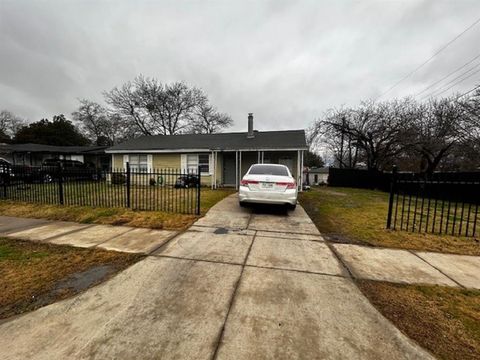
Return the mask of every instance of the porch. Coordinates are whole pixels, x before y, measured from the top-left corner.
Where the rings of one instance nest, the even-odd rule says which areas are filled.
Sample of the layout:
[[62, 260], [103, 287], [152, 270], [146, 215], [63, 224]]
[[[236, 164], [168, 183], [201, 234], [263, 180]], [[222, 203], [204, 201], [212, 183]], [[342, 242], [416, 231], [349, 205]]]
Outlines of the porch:
[[265, 150], [245, 151], [241, 150], [221, 151], [214, 150], [210, 153], [213, 160], [212, 179], [211, 185], [212, 189], [222, 186], [229, 187], [234, 187], [237, 189], [242, 178], [247, 172], [251, 165], [258, 163], [264, 163], [281, 164], [287, 166], [298, 184], [299, 191], [302, 189], [303, 179], [303, 150]]

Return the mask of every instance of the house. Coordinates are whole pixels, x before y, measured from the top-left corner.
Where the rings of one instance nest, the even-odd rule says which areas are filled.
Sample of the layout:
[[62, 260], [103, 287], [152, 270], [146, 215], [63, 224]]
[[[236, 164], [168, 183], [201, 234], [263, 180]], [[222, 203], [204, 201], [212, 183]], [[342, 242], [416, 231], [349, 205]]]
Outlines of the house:
[[304, 130], [270, 131], [256, 131], [253, 127], [253, 114], [248, 115], [248, 132], [241, 132], [202, 134], [165, 135], [144, 136], [121, 143], [106, 150], [112, 157], [112, 168], [117, 169], [125, 169], [127, 162], [132, 170], [149, 172], [153, 169], [177, 169], [183, 172], [189, 171], [194, 172], [200, 167], [202, 184], [214, 188], [224, 186], [229, 186], [238, 188], [240, 180], [252, 164], [259, 163], [272, 163], [283, 164], [289, 167], [298, 184], [303, 184], [303, 152], [308, 149]]
[[328, 167], [324, 167], [320, 168], [308, 168], [304, 170], [306, 180], [306, 184], [311, 185], [323, 185], [328, 183], [329, 169]]
[[57, 146], [29, 143], [24, 144], [0, 144], [0, 157], [12, 164], [17, 165], [40, 166], [47, 159], [57, 159], [76, 160], [100, 168], [109, 169], [111, 156], [105, 154], [105, 150], [108, 146]]

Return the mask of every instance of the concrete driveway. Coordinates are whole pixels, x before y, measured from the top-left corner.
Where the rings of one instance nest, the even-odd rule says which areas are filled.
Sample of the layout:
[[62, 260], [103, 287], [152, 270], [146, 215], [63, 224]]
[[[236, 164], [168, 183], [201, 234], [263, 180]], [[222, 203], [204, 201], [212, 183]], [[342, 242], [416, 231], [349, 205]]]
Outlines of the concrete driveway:
[[406, 337], [377, 312], [358, 290], [338, 260], [301, 207], [289, 214], [254, 213], [250, 210], [239, 208], [235, 196], [222, 201], [187, 231], [173, 238], [147, 258], [119, 274], [111, 280], [80, 295], [0, 324], [0, 359], [52, 359], [56, 358], [85, 359], [344, 359], [427, 359], [432, 357]]

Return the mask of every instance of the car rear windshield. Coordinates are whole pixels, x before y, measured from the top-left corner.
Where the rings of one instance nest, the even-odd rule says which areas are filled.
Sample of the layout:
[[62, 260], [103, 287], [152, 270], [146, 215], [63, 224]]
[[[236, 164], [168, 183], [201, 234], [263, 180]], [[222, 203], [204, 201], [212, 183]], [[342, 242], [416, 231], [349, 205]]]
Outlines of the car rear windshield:
[[256, 175], [268, 175], [285, 176], [289, 176], [289, 174], [286, 167], [281, 166], [267, 165], [255, 165], [250, 169], [249, 174]]

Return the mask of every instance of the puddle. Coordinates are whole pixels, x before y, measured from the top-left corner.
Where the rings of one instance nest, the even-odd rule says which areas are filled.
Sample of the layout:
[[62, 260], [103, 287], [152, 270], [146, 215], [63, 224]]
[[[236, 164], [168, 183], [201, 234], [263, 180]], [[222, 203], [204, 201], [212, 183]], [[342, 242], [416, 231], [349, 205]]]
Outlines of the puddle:
[[214, 234], [228, 234], [229, 232], [229, 230], [225, 228], [217, 228], [214, 232]]
[[66, 293], [75, 294], [83, 291], [102, 280], [109, 275], [115, 272], [114, 266], [110, 265], [99, 265], [84, 271], [76, 273], [58, 282], [57, 283], [52, 290], [34, 300], [34, 306], [37, 307], [46, 305], [51, 303], [62, 294]]
[[65, 279], [59, 282], [55, 287], [53, 291], [62, 291], [66, 289], [70, 289], [76, 292], [85, 290], [106, 276], [114, 272], [114, 267], [110, 265], [102, 265], [94, 267], [82, 272], [76, 273]]

